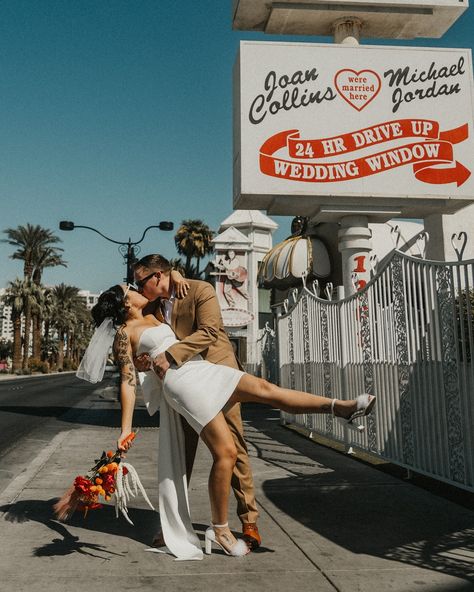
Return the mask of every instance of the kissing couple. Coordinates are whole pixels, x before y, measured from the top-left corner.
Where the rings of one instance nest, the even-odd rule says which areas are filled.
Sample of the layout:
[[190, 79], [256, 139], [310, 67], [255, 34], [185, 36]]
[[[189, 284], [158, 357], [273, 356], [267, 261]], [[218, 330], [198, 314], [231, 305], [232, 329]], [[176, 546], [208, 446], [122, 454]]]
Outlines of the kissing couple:
[[[187, 280], [171, 268], [169, 261], [160, 255], [152, 253], [135, 264], [135, 285], [117, 284], [102, 293], [92, 312], [97, 328], [92, 340], [111, 340], [121, 376], [120, 393], [122, 416], [118, 448], [125, 453], [132, 444], [127, 438], [132, 430], [137, 383], [136, 370], [148, 412], [153, 415], [160, 408], [160, 421], [158, 463], [160, 521], [162, 530], [155, 538], [154, 546], [164, 545], [179, 560], [203, 559], [202, 548], [191, 522], [187, 492], [199, 436], [209, 449], [212, 457], [209, 479], [209, 495], [211, 511], [211, 524], [205, 534], [205, 551], [210, 555], [213, 545], [217, 545], [229, 556], [243, 556], [262, 543], [256, 522], [258, 517], [251, 469], [244, 437], [240, 408], [242, 402], [263, 403], [291, 413], [331, 413], [349, 423], [371, 412], [375, 403], [375, 396], [363, 394], [352, 400], [333, 399], [280, 387], [245, 372], [236, 358], [230, 341], [225, 331], [215, 290], [209, 283], [198, 280]], [[228, 527], [227, 508], [231, 487], [237, 500], [237, 514], [242, 524], [243, 538], [236, 539]], [[78, 372], [79, 377], [90, 379], [88, 368], [97, 357], [86, 352]]]

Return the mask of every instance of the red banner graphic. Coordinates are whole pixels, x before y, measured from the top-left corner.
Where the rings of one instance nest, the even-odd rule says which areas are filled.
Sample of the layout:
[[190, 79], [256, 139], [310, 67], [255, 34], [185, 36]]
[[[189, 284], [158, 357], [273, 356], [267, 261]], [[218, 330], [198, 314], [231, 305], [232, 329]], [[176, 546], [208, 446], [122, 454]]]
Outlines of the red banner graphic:
[[[274, 177], [303, 182], [340, 182], [376, 174], [412, 163], [415, 177], [420, 181], [433, 184], [456, 183], [459, 188], [470, 176], [470, 171], [460, 163], [454, 160], [453, 145], [461, 142], [468, 138], [469, 132], [467, 123], [453, 130], [441, 131], [439, 123], [433, 120], [417, 119], [402, 119], [387, 122], [333, 137], [307, 140], [300, 138], [300, 130], [289, 130], [278, 133], [268, 139], [260, 148], [260, 169], [262, 173]], [[367, 156], [336, 162], [322, 162], [318, 159], [345, 154], [387, 142], [416, 137], [417, 141], [398, 146]], [[289, 157], [296, 160], [291, 160], [274, 156], [276, 151], [287, 148]]]

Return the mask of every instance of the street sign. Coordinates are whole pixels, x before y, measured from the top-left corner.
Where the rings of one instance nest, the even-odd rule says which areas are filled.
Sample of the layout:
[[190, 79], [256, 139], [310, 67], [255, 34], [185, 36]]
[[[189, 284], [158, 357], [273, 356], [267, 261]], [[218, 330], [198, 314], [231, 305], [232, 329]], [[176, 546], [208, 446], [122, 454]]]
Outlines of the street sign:
[[416, 217], [435, 211], [452, 212], [474, 201], [473, 89], [471, 51], [466, 49], [411, 48], [288, 43], [242, 42], [234, 74], [234, 209], [265, 209], [272, 214], [313, 215], [325, 209], [387, 209], [388, 214]]

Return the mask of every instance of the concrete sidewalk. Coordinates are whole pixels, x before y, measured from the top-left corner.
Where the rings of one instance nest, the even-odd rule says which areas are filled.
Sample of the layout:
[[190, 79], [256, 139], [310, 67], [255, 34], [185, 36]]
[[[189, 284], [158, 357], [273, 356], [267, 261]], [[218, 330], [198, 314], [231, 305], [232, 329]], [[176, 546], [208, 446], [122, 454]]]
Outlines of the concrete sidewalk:
[[[109, 414], [117, 414], [118, 404], [111, 398], [97, 401], [87, 413], [95, 414], [94, 421], [84, 421], [81, 427], [58, 434], [0, 496], [3, 514], [1, 521], [0, 590], [20, 592], [83, 592], [99, 587], [117, 592], [154, 590], [231, 592], [266, 591], [370, 592], [461, 591], [474, 590], [474, 512], [384, 473], [340, 453], [318, 445], [279, 425], [278, 412], [254, 405], [245, 409], [246, 434], [251, 455], [261, 513], [259, 524], [264, 542], [261, 549], [242, 559], [230, 558], [218, 552], [200, 562], [175, 562], [172, 557], [145, 551], [157, 527], [157, 517], [139, 496], [132, 505], [130, 513], [134, 527], [115, 517], [112, 506], [90, 513], [86, 519], [77, 514], [67, 525], [54, 521], [51, 508], [54, 499], [68, 487], [76, 474], [84, 474], [102, 450], [112, 448], [119, 430], [110, 428]], [[128, 459], [137, 469], [150, 498], [157, 506], [157, 479], [156, 475], [158, 427], [143, 427]], [[200, 446], [190, 489], [190, 500], [194, 524], [202, 540], [209, 518], [207, 483], [210, 460], [207, 450]], [[237, 532], [239, 525], [231, 499], [230, 524]], [[136, 415], [138, 424], [148, 425], [141, 404]], [[104, 418], [103, 428], [96, 418]]]

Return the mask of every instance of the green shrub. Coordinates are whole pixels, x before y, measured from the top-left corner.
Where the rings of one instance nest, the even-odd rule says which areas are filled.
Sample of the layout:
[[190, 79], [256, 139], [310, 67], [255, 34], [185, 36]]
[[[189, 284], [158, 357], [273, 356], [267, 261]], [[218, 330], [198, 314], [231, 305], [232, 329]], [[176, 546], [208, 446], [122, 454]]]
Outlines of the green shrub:
[[28, 367], [32, 372], [36, 372], [41, 371], [41, 368], [42, 362], [40, 359], [31, 357], [33, 358], [29, 358], [28, 363]]
[[44, 374], [49, 373], [49, 364], [45, 361], [43, 361], [37, 358], [30, 358], [28, 363], [28, 367], [31, 372], [41, 372]]
[[77, 368], [77, 366], [72, 359], [68, 358], [64, 358], [63, 363], [63, 370], [65, 371], [76, 370]]
[[26, 368], [22, 369], [19, 369], [15, 370], [14, 374], [17, 375], [31, 375], [32, 372], [30, 368]]

